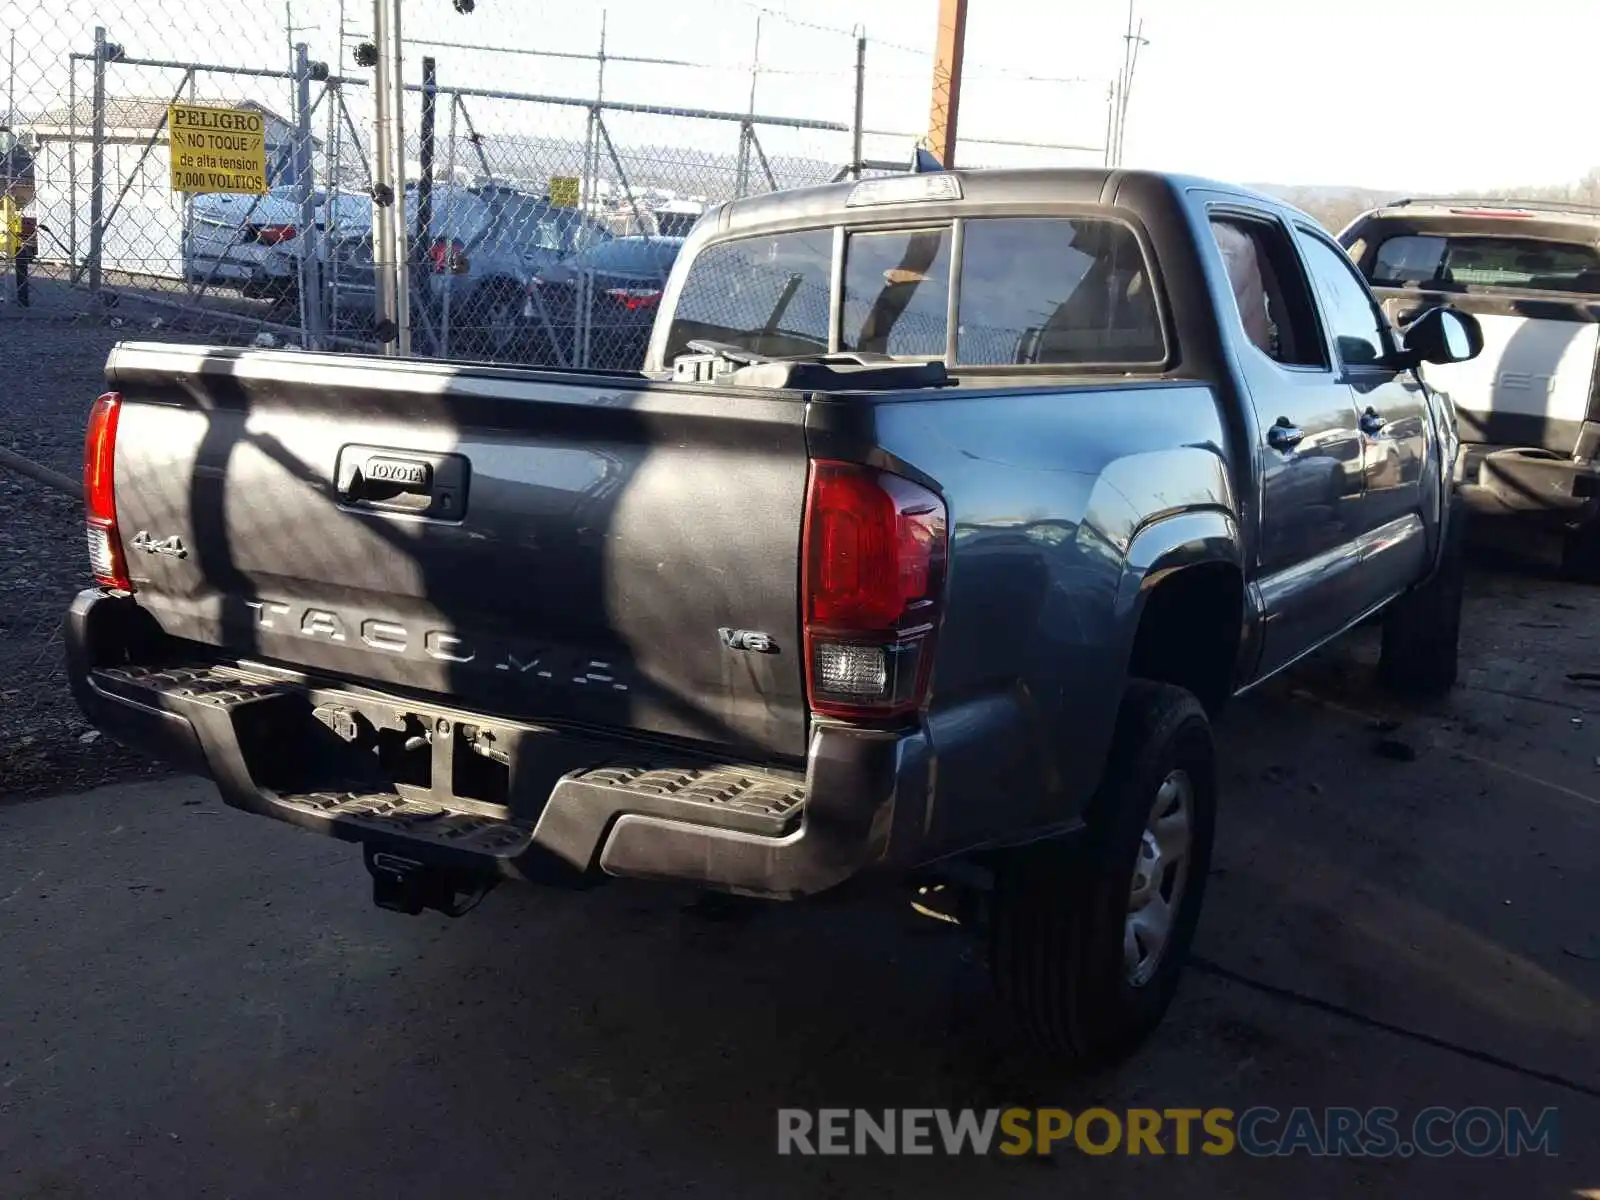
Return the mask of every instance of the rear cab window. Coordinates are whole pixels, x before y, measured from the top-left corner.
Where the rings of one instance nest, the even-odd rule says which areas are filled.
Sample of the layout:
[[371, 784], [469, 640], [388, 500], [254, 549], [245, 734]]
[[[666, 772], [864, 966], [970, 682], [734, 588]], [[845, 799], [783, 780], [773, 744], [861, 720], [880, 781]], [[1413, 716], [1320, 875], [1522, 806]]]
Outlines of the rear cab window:
[[1122, 222], [1101, 218], [1011, 218], [970, 220], [965, 225], [956, 360], [961, 365], [1114, 364], [1160, 364], [1166, 359], [1165, 345], [1149, 270], [1134, 233]]
[[841, 348], [902, 357], [942, 358], [946, 354], [949, 304], [951, 227], [945, 226], [923, 230], [851, 233], [846, 242]]
[[683, 284], [668, 337], [666, 363], [686, 352], [691, 339], [716, 341], [774, 357], [823, 353], [829, 349], [833, 230], [819, 229], [771, 236], [747, 237], [710, 246], [698, 253]]
[[728, 240], [701, 250], [686, 275], [666, 344], [667, 365], [695, 339], [718, 341], [770, 356], [810, 355], [838, 350], [937, 360], [968, 367], [1057, 365], [1159, 369], [1169, 354], [1148, 260], [1132, 227], [1111, 216], [974, 217], [961, 219], [959, 240], [954, 220], [915, 228], [849, 230], [845, 237], [837, 344], [830, 343], [834, 229]]
[[1523, 237], [1453, 235], [1442, 233], [1405, 233], [1379, 241], [1372, 253], [1368, 277], [1373, 286], [1394, 288], [1411, 287], [1456, 290], [1479, 288], [1600, 293], [1600, 252], [1594, 245]]

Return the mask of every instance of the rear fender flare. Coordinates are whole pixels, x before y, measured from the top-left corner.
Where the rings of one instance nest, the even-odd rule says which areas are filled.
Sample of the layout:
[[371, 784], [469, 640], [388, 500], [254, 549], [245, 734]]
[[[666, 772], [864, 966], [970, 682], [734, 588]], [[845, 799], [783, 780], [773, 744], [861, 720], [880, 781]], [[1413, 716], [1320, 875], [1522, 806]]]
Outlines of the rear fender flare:
[[1218, 508], [1186, 511], [1156, 519], [1138, 529], [1129, 543], [1116, 602], [1118, 624], [1130, 652], [1147, 599], [1156, 586], [1175, 572], [1202, 564], [1225, 564], [1238, 570], [1244, 583], [1246, 636], [1240, 646], [1240, 666], [1250, 665], [1259, 652], [1259, 622], [1255, 614], [1243, 536], [1233, 513]]

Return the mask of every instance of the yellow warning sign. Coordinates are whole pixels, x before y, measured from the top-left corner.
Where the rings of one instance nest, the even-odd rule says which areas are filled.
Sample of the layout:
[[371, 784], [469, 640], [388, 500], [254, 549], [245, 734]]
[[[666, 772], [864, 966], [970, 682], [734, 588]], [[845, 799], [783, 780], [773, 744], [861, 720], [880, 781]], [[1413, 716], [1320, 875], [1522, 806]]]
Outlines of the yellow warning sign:
[[551, 206], [561, 208], [578, 208], [580, 203], [580, 180], [576, 177], [555, 176], [549, 179], [549, 194]]
[[174, 104], [169, 107], [168, 121], [171, 185], [174, 192], [261, 194], [267, 190], [265, 136], [265, 119], [261, 113], [249, 110]]
[[22, 226], [21, 209], [8, 194], [0, 193], [0, 259], [11, 260], [19, 253], [22, 243]]

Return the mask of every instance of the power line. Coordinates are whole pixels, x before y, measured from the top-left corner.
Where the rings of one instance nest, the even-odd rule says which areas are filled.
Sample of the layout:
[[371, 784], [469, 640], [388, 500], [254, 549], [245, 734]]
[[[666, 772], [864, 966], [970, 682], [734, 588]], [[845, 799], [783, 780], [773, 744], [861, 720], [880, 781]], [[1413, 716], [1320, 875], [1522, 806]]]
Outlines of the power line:
[[[798, 27], [853, 38], [860, 36], [868, 37], [869, 49], [888, 49], [922, 58], [932, 58], [932, 47], [917, 47], [871, 34], [863, 25], [847, 31], [841, 27], [822, 24], [791, 15], [787, 10], [772, 9], [753, 0], [730, 0], [739, 6], [763, 16], [772, 17]], [[1090, 77], [1066, 77], [1039, 75], [1002, 66], [970, 62], [965, 69], [967, 73], [1014, 79], [1018, 81], [1069, 85], [1102, 83], [1105, 79]], [[764, 74], [806, 74], [800, 70], [784, 71], [762, 68]]]
[[[407, 37], [406, 44], [432, 47], [573, 60], [618, 62], [712, 69], [722, 69], [721, 65], [686, 60], [605, 53], [529, 49], [481, 44], [453, 42], [423, 38]], [[745, 64], [737, 69], [748, 70], [749, 66]]]

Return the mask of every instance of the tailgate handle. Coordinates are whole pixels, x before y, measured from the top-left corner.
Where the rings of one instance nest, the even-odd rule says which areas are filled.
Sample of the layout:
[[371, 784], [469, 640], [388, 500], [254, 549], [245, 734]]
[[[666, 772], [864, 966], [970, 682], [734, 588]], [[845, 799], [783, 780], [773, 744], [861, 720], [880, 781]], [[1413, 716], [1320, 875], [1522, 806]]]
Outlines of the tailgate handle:
[[459, 455], [426, 454], [363, 446], [345, 446], [340, 452], [336, 486], [340, 502], [350, 508], [417, 515], [447, 520], [460, 519], [466, 508], [467, 460]]

